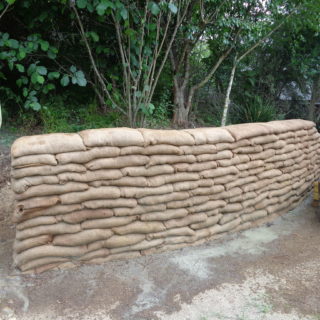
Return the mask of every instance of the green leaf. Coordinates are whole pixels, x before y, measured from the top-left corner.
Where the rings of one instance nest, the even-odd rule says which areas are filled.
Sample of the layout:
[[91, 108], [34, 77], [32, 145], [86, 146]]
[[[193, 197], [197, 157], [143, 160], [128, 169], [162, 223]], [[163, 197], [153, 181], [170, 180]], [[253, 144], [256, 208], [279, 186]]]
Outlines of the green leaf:
[[58, 79], [60, 77], [60, 73], [58, 72], [49, 72], [48, 75], [49, 80]]
[[70, 83], [70, 80], [68, 75], [64, 75], [60, 81], [61, 85], [65, 87], [66, 86]]
[[128, 18], [128, 12], [126, 8], [122, 8], [120, 12], [121, 17], [125, 20], [129, 19]]
[[41, 106], [39, 102], [33, 102], [29, 104], [30, 108], [31, 108], [35, 111], [39, 111], [41, 108]]
[[135, 94], [135, 96], [139, 98], [140, 97], [142, 96], [142, 92], [140, 91], [136, 91]]
[[23, 96], [26, 97], [28, 96], [28, 90], [25, 86], [23, 89]]
[[18, 41], [14, 39], [10, 39], [9, 41], [8, 39], [8, 43], [9, 47], [10, 47], [14, 49], [18, 49], [19, 47], [19, 43]]
[[26, 71], [25, 70], [24, 66], [20, 64], [16, 64], [16, 67], [18, 71], [22, 73]]
[[49, 47], [49, 42], [47, 41], [41, 40], [40, 43], [41, 49], [44, 51], [48, 51]]
[[70, 68], [70, 70], [73, 74], [74, 73], [78, 70], [77, 69], [76, 67], [72, 65]]
[[112, 88], [112, 85], [113, 84], [109, 83], [107, 85], [107, 89], [109, 92]]
[[78, 8], [82, 9], [86, 8], [87, 4], [87, 0], [77, 0], [76, 5], [77, 3]]
[[37, 81], [39, 84], [43, 84], [45, 80], [43, 76], [41, 75], [37, 75]]
[[89, 34], [90, 36], [94, 42], [98, 42], [99, 41], [99, 37], [97, 33], [93, 31], [89, 32]]
[[169, 7], [170, 11], [174, 14], [176, 14], [178, 10], [176, 6], [172, 3], [169, 3]]
[[42, 66], [38, 66], [37, 69], [38, 74], [42, 75], [46, 75], [47, 74], [47, 70], [46, 67]]
[[15, 3], [16, 0], [6, 0], [7, 3], [11, 5]]
[[54, 51], [49, 50], [47, 53], [48, 57], [51, 59], [55, 59], [56, 57], [56, 53], [52, 52]]
[[21, 60], [25, 58], [26, 56], [26, 51], [22, 48], [20, 46], [19, 51], [17, 55], [18, 59]]
[[154, 2], [151, 2], [150, 5], [150, 9], [152, 14], [155, 15], [159, 14], [160, 10], [159, 6]]

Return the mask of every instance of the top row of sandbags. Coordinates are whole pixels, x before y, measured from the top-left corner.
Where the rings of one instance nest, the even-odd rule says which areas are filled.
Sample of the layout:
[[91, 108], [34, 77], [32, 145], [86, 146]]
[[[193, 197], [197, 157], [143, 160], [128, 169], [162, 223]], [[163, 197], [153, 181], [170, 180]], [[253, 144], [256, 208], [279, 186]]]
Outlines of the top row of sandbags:
[[283, 121], [274, 121], [266, 123], [254, 123], [233, 125], [221, 128], [201, 128], [182, 130], [160, 130], [142, 129], [120, 128], [93, 129], [71, 134], [65, 133], [60, 133], [30, 136], [21, 137], [14, 142], [11, 149], [11, 156], [15, 158], [27, 155], [42, 154], [55, 154], [78, 151], [84, 151], [93, 147], [114, 146], [118, 147], [137, 146], [145, 147], [150, 145], [165, 144], [180, 146], [186, 146], [206, 144], [227, 143], [238, 141], [244, 139], [271, 134], [277, 134], [289, 131], [294, 131], [313, 128], [315, 125], [313, 122], [304, 120], [285, 120]]

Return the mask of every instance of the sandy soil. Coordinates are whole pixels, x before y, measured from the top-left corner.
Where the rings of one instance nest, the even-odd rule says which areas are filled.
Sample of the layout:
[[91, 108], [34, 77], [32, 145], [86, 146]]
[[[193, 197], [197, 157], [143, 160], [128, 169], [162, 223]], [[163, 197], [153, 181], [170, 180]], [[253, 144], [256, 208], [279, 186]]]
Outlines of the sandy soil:
[[0, 195], [0, 319], [5, 320], [52, 320], [62, 319], [111, 320], [153, 319], [170, 320], [212, 320], [221, 319], [244, 320], [313, 320], [320, 319], [320, 226], [310, 205], [310, 199], [306, 201], [295, 210], [264, 226], [228, 236], [201, 246], [124, 261], [113, 261], [100, 265], [89, 265], [62, 271], [51, 271], [38, 275], [21, 275], [12, 265], [12, 247], [14, 235], [14, 226], [10, 220], [13, 202], [13, 198], [8, 179], [8, 160], [0, 159], [1, 180]]

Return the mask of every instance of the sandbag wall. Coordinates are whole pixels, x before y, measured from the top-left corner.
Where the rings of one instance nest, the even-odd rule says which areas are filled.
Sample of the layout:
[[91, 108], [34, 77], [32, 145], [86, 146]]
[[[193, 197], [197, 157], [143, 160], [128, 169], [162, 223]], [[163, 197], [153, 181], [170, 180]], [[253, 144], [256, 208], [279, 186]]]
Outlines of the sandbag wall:
[[319, 154], [320, 136], [312, 122], [301, 120], [288, 120], [265, 123], [235, 125], [222, 128], [202, 128], [177, 131], [120, 128], [88, 130], [75, 134], [54, 134], [24, 137], [16, 140], [12, 147], [12, 187], [16, 196], [16, 209], [13, 215], [17, 228], [14, 246], [14, 262], [22, 271], [39, 272], [62, 265], [101, 262], [113, 259], [129, 258], [200, 243], [229, 232], [244, 229], [293, 208], [306, 195], [314, 180], [319, 178]]

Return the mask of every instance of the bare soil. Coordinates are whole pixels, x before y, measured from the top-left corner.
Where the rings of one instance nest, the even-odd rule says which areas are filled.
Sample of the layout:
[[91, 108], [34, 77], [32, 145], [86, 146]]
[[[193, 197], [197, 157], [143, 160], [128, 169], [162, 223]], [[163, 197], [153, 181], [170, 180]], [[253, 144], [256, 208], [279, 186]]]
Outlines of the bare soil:
[[75, 319], [100, 320], [164, 319], [181, 320], [229, 319], [236, 320], [320, 320], [320, 225], [310, 204], [310, 199], [301, 204], [297, 209], [278, 218], [272, 223], [199, 246], [125, 261], [113, 261], [100, 265], [89, 265], [67, 270], [51, 271], [36, 275], [22, 275], [12, 266], [12, 248], [15, 230], [10, 218], [13, 207], [13, 198], [9, 181], [9, 146], [0, 146], [0, 319], [7, 320]]

